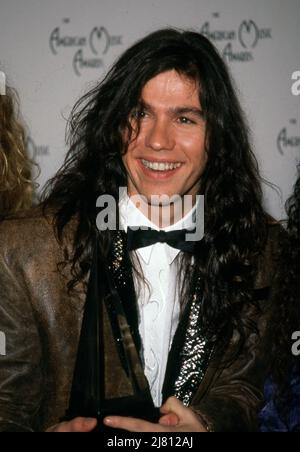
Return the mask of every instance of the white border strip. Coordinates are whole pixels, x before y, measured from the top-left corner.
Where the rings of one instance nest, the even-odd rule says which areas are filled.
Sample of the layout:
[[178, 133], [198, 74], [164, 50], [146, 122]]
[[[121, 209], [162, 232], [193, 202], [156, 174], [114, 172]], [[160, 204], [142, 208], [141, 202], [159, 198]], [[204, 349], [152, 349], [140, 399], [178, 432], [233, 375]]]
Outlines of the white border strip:
[[4, 72], [0, 71], [0, 95], [6, 95], [6, 76]]
[[6, 356], [6, 336], [4, 332], [0, 331], [0, 356]]

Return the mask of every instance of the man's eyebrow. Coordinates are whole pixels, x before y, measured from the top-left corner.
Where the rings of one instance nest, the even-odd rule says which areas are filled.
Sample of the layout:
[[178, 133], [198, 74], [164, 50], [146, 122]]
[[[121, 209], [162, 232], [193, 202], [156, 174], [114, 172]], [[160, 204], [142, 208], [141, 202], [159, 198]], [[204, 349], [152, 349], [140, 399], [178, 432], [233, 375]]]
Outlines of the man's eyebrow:
[[201, 118], [203, 118], [204, 114], [202, 110], [200, 108], [188, 106], [181, 106], [183, 107], [179, 107], [171, 108], [170, 111], [176, 114], [181, 114], [179, 115], [186, 114], [193, 114], [200, 117]]
[[[193, 114], [197, 116], [202, 119], [204, 115], [203, 111], [199, 108], [191, 106], [180, 106], [176, 107], [169, 108], [169, 112], [173, 114], [183, 115], [184, 114]], [[154, 109], [151, 105], [146, 102], [142, 100], [141, 99], [139, 106], [141, 108], [143, 108], [153, 113]]]

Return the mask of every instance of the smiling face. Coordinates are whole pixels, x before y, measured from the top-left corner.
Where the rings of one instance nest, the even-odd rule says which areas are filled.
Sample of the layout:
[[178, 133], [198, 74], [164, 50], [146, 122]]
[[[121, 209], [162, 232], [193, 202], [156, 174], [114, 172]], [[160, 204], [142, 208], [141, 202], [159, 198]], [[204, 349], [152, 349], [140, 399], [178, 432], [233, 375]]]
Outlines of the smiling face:
[[197, 195], [201, 176], [204, 171], [207, 161], [207, 154], [205, 148], [205, 135], [206, 129], [199, 99], [199, 88], [196, 82], [172, 70], [160, 74], [149, 81], [144, 87], [142, 91], [140, 106], [131, 119], [131, 125], [135, 131], [140, 122], [140, 132], [130, 143], [127, 151], [123, 158], [128, 176], [128, 188], [129, 196], [144, 195], [150, 204], [152, 195], [160, 196], [164, 195], [171, 196]]

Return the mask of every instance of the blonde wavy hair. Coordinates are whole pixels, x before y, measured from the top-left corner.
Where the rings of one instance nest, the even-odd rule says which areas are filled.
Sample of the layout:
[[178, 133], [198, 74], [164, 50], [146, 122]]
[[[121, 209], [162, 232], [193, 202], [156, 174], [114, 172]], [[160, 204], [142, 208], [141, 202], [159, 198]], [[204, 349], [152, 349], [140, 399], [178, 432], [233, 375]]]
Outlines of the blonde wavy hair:
[[19, 118], [19, 103], [17, 93], [11, 88], [6, 88], [6, 95], [0, 95], [0, 216], [3, 217], [12, 215], [21, 210], [25, 210], [31, 207], [33, 202], [34, 184], [32, 181], [32, 172], [34, 164], [30, 159], [26, 147], [26, 131], [24, 126]]

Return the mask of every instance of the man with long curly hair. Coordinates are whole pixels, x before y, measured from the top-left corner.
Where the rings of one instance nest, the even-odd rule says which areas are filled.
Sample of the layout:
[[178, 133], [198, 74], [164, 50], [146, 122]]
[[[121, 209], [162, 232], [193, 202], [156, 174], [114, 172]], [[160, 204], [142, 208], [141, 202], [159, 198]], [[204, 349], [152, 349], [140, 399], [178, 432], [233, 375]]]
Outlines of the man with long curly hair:
[[[0, 230], [0, 330], [6, 334], [6, 354], [0, 357], [0, 430], [92, 431], [103, 406], [107, 407], [104, 423], [109, 428], [143, 432], [255, 431], [258, 427], [258, 414], [263, 398], [263, 385], [269, 369], [270, 355], [265, 339], [271, 310], [269, 296], [275, 270], [275, 258], [282, 228], [269, 219], [262, 206], [261, 178], [249, 141], [247, 127], [226, 66], [213, 45], [201, 34], [167, 29], [153, 33], [135, 44], [118, 59], [104, 80], [83, 98], [75, 108], [70, 125], [69, 153], [62, 168], [46, 188], [43, 206], [27, 218], [3, 223]], [[104, 196], [117, 201], [117, 228], [102, 228], [97, 220], [99, 202]], [[164, 209], [171, 207], [161, 197], [182, 201], [186, 195], [193, 200], [190, 210], [175, 222], [173, 209], [168, 228], [162, 221]], [[199, 194], [205, 197], [204, 234], [202, 240], [187, 242], [187, 231], [191, 232], [198, 210]], [[155, 194], [159, 214], [156, 223], [148, 212]], [[155, 419], [152, 408], [161, 408], [161, 416]], [[121, 187], [126, 187], [128, 193], [119, 198]], [[132, 200], [139, 195], [145, 200], [139, 204]]]
[[30, 159], [27, 151], [26, 142], [26, 134], [24, 126], [19, 118], [18, 103], [17, 96], [14, 90], [9, 87], [5, 87], [5, 91], [0, 96], [0, 172], [1, 176], [0, 185], [0, 217], [2, 217], [14, 214], [18, 211], [28, 209], [32, 206], [33, 200], [34, 185], [32, 181], [32, 176], [33, 164]]

